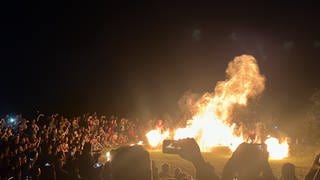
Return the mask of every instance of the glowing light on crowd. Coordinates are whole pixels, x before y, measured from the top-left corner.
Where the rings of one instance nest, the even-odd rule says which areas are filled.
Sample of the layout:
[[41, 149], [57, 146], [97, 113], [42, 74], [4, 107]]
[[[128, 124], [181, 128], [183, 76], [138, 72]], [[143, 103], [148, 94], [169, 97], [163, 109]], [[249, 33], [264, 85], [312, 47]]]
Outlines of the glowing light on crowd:
[[[243, 134], [232, 120], [232, 114], [235, 107], [245, 107], [247, 104], [249, 99], [261, 94], [265, 87], [265, 77], [261, 74], [255, 58], [249, 55], [244, 55], [233, 58], [235, 59], [229, 63], [226, 72], [227, 77], [225, 81], [218, 81], [215, 88], [212, 93], [206, 93], [193, 105], [196, 110], [191, 119], [188, 120], [186, 127], [176, 129], [173, 133], [173, 139], [191, 138], [195, 138], [197, 141], [202, 151], [209, 151], [214, 147], [221, 146], [225, 146], [230, 148], [233, 152], [239, 144], [246, 141]], [[289, 147], [274, 141], [275, 138], [270, 138], [265, 141], [271, 158], [283, 158], [288, 156], [288, 151]], [[158, 130], [152, 130], [146, 134], [146, 135], [150, 145], [154, 147], [160, 146], [163, 140], [169, 136], [169, 132], [162, 132]], [[279, 150], [283, 153], [278, 153]]]
[[107, 161], [110, 161], [111, 159], [111, 155], [110, 151], [107, 151], [106, 153], [106, 157]]

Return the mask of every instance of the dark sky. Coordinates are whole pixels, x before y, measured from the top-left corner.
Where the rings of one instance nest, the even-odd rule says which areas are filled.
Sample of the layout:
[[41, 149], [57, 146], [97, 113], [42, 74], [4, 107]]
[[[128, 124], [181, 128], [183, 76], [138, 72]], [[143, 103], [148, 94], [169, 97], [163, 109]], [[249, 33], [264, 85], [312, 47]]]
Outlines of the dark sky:
[[249, 4], [234, 3], [226, 4], [199, 4], [182, 2], [176, 3], [160, 3], [146, 4], [141, 1], [117, 4], [107, 1], [96, 3], [89, 1], [62, 2], [56, 1], [23, 2], [7, 1], [1, 7], [2, 18], [1, 27], [0, 113], [31, 113], [37, 110], [48, 112], [61, 112], [69, 114], [76, 114], [93, 111], [117, 114], [123, 116], [156, 116], [166, 113], [172, 114], [178, 110], [177, 102], [184, 92], [190, 90], [197, 93], [201, 93], [212, 90], [218, 80], [224, 80], [227, 64], [235, 56], [248, 53], [254, 55], [258, 61], [262, 72], [267, 78], [267, 87], [261, 99], [261, 105], [268, 112], [280, 114], [298, 110], [305, 107], [312, 92], [320, 87], [319, 72], [320, 58], [320, 13], [316, 4], [301, 4], [292, 2]]

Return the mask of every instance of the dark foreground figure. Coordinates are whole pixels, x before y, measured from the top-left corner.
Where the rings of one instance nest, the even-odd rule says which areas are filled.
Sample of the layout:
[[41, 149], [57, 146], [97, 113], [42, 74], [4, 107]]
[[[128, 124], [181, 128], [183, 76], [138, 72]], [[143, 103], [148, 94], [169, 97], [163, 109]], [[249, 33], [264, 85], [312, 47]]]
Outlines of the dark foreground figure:
[[[181, 149], [178, 154], [184, 159], [190, 161], [196, 169], [196, 175], [195, 179], [200, 180], [216, 180], [220, 179], [225, 180], [274, 180], [276, 179], [271, 169], [268, 159], [268, 153], [265, 145], [241, 143], [226, 164], [223, 170], [222, 176], [221, 178], [216, 174], [213, 166], [209, 163], [205, 161], [201, 154], [199, 146], [194, 139], [185, 139], [178, 141]], [[113, 157], [106, 167], [108, 167], [108, 179], [118, 180], [119, 179], [139, 179], [143, 180], [174, 179], [180, 180], [181, 179], [188, 180], [187, 176], [179, 178], [176, 174], [174, 178], [168, 178], [168, 176], [159, 176], [157, 168], [152, 163], [150, 159], [149, 153], [140, 146], [130, 146], [126, 147], [122, 147], [116, 150], [112, 154]], [[295, 166], [290, 163], [285, 163], [282, 168], [280, 180], [297, 180], [295, 172]], [[320, 180], [320, 160], [319, 162], [320, 155], [317, 155], [313, 165], [305, 178], [307, 180]], [[162, 174], [166, 174], [168, 167], [166, 163], [162, 168]], [[179, 173], [180, 169], [176, 169], [175, 173]]]
[[[222, 179], [227, 180], [251, 180], [260, 179], [271, 180], [275, 179], [272, 173], [268, 160], [268, 153], [265, 151], [257, 149], [256, 145], [243, 143], [239, 146], [227, 163], [223, 172]], [[128, 147], [123, 147], [111, 152], [112, 159], [107, 165], [109, 170], [108, 179], [137, 179], [146, 180], [164, 178], [159, 177], [156, 172], [152, 167], [151, 160], [148, 152], [144, 150], [141, 146], [126, 146]], [[179, 145], [181, 149], [178, 154], [184, 159], [189, 161], [194, 165], [196, 172], [196, 179], [201, 180], [216, 180], [220, 179], [216, 173], [213, 166], [209, 163], [205, 161], [201, 154], [199, 147], [194, 139], [184, 139], [179, 141]]]
[[[180, 180], [185, 180], [192, 179], [191, 177], [181, 173], [181, 169], [177, 168], [171, 178], [168, 172], [169, 164], [164, 164], [161, 168], [161, 173], [150, 158], [150, 154], [143, 147], [138, 145], [130, 146], [123, 146], [110, 152], [110, 159], [106, 164], [102, 164], [97, 161], [100, 154], [92, 155], [91, 147], [91, 143], [85, 143], [81, 152], [70, 152], [64, 153], [55, 149], [48, 145], [41, 148], [40, 153], [36, 151], [32, 151], [27, 154], [18, 154], [15, 160], [10, 160], [10, 166], [4, 166], [7, 162], [5, 153], [1, 153], [1, 179], [34, 180], [32, 179], [49, 180], [65, 180], [63, 179], [77, 180], [153, 180], [173, 179]], [[273, 174], [268, 161], [268, 154], [265, 146], [261, 145], [244, 143], [239, 146], [225, 165], [221, 178], [216, 174], [213, 166], [209, 163], [205, 161], [201, 154], [199, 146], [194, 139], [184, 139], [178, 141], [181, 148], [178, 153], [180, 157], [192, 163], [196, 171], [196, 175], [195, 179], [200, 180], [272, 180], [276, 179]], [[295, 173], [295, 166], [289, 163], [285, 163], [282, 168], [281, 180], [297, 180]], [[308, 180], [320, 180], [319, 155], [318, 155], [305, 179]], [[8, 152], [5, 148], [3, 152]]]

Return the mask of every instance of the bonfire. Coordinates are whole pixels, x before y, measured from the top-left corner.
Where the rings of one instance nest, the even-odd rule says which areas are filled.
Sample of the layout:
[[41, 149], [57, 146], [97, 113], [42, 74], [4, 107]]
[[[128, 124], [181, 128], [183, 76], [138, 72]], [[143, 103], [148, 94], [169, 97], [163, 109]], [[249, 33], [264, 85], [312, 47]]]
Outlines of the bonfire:
[[[178, 128], [170, 132], [168, 130], [158, 129], [150, 130], [146, 135], [150, 146], [154, 148], [159, 148], [163, 140], [168, 138], [172, 138], [176, 140], [186, 138], [195, 138], [200, 147], [201, 151], [206, 152], [212, 150], [212, 148], [222, 146], [227, 147], [233, 152], [239, 144], [243, 142], [248, 142], [248, 138], [245, 137], [245, 132], [241, 132], [241, 128], [237, 128], [237, 124], [233, 120], [232, 114], [236, 107], [246, 107], [250, 98], [253, 98], [261, 94], [265, 88], [265, 82], [266, 78], [260, 72], [256, 59], [250, 55], [243, 55], [234, 58], [228, 65], [226, 72], [226, 80], [217, 82], [213, 92], [203, 94], [193, 106], [195, 110], [192, 118], [186, 121], [187, 122], [185, 127]], [[286, 138], [278, 139], [268, 135], [266, 138], [260, 137], [256, 137], [255, 143], [265, 143], [271, 159], [281, 159], [288, 157], [289, 147]]]

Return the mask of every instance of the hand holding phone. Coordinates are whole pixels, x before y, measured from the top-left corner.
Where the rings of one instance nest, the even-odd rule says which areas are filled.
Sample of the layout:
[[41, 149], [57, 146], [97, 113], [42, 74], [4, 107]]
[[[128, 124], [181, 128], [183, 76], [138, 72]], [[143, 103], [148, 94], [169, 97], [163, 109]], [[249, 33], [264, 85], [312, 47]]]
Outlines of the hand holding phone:
[[177, 140], [164, 140], [163, 142], [162, 149], [163, 153], [174, 154], [179, 154], [179, 153], [181, 150], [181, 146], [179, 145], [179, 141]]
[[162, 150], [163, 148], [163, 153], [175, 154], [179, 154], [183, 159], [190, 161], [194, 164], [200, 164], [204, 162], [204, 160], [201, 154], [200, 148], [199, 147], [195, 139], [191, 138], [185, 138], [187, 139], [175, 140], [164, 140], [163, 143]]

